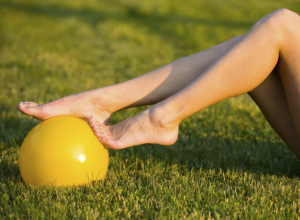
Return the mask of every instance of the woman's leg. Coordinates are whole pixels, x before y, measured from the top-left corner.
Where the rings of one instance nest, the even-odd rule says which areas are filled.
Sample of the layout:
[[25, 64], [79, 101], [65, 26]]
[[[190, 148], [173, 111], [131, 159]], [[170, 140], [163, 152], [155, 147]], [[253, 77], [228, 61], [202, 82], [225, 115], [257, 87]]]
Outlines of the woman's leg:
[[[280, 53], [280, 62], [291, 59], [294, 66], [300, 65], [295, 60], [295, 51], [300, 49], [295, 40], [291, 35], [300, 35], [294, 31], [295, 27], [300, 26], [299, 15], [284, 9], [272, 13], [262, 19], [236, 44], [192, 83], [179, 92], [160, 103], [153, 106], [141, 113], [114, 126], [107, 127], [91, 120], [91, 124], [96, 134], [100, 139], [104, 143], [115, 149], [119, 149], [139, 144], [147, 143], [170, 144], [174, 143], [177, 139], [178, 127], [180, 121], [190, 115], [208, 106], [221, 100], [247, 92], [252, 90], [264, 81], [276, 66]], [[290, 90], [295, 87], [300, 88], [300, 84], [291, 85], [293, 76], [291, 76], [289, 81], [283, 84], [285, 91]], [[288, 101], [289, 107], [293, 120], [295, 126], [300, 126], [295, 124], [295, 119], [297, 110], [291, 111], [291, 108], [298, 107], [293, 105]], [[299, 97], [300, 94], [289, 92], [290, 95]], [[285, 74], [280, 64], [280, 75]], [[285, 52], [291, 47], [294, 51]], [[288, 64], [285, 70], [292, 66]]]
[[[30, 115], [43, 120], [57, 115], [66, 114], [74, 115], [85, 118], [91, 114], [96, 116], [95, 118], [102, 122], [109, 117], [111, 113], [119, 109], [150, 104], [158, 102], [175, 93], [191, 82], [198, 76], [222, 54], [242, 37], [237, 37], [218, 45], [205, 51], [189, 56], [173, 62], [169, 66], [173, 64], [172, 72], [163, 71], [169, 65], [153, 71], [140, 77], [124, 83], [64, 98], [49, 104], [37, 106], [35, 103], [24, 103], [25, 106], [20, 105], [19, 109]], [[274, 129], [293, 151], [297, 149], [298, 143], [287, 107], [281, 83], [279, 77], [273, 77], [274, 73], [269, 76], [261, 85], [249, 93], [261, 109], [268, 120]], [[92, 110], [88, 111], [78, 108], [78, 106], [88, 106], [93, 108], [93, 104], [98, 107], [97, 111]], [[142, 92], [132, 94], [132, 88], [135, 88], [134, 91], [138, 90]], [[148, 86], [146, 89], [142, 82], [147, 82]], [[164, 79], [167, 79], [158, 86], [158, 82]], [[89, 97], [92, 93], [95, 98]], [[123, 92], [115, 93], [119, 90]], [[151, 79], [155, 76], [156, 80]], [[279, 108], [274, 106], [282, 106]]]
[[118, 84], [66, 97], [44, 105], [39, 105], [32, 102], [24, 102], [19, 104], [18, 109], [26, 114], [33, 116], [38, 119], [43, 120], [60, 115], [71, 115], [87, 119], [92, 114], [97, 121], [107, 124], [112, 113], [121, 109], [152, 104], [159, 102], [174, 94], [182, 89], [198, 77], [202, 73], [217, 59], [241, 38], [241, 35], [202, 52], [182, 58], [155, 70], [134, 79]]
[[265, 81], [253, 90], [248, 93], [258, 106], [270, 124], [273, 128], [300, 160], [300, 146], [295, 129], [294, 128], [288, 107], [282, 83], [276, 67]]

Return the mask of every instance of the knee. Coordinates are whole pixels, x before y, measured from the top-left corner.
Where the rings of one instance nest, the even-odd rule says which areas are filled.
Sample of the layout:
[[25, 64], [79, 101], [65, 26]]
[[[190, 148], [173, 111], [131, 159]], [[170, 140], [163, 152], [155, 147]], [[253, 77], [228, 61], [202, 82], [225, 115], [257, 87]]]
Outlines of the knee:
[[271, 29], [276, 31], [280, 34], [284, 34], [286, 33], [290, 34], [292, 32], [296, 30], [300, 27], [300, 16], [296, 13], [287, 9], [283, 8], [284, 9], [280, 9], [273, 12], [267, 16], [266, 17], [265, 22]]

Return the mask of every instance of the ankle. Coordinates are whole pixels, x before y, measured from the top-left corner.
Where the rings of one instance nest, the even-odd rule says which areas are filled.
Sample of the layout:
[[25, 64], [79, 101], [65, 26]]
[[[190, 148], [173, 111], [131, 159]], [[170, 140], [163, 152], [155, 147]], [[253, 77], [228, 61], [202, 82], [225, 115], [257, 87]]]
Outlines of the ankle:
[[106, 88], [103, 88], [95, 90], [95, 95], [94, 102], [98, 109], [102, 109], [107, 111], [112, 114], [113, 113], [119, 110], [116, 106], [116, 99], [115, 95], [114, 95], [105, 89]]
[[181, 121], [175, 120], [174, 120], [175, 118], [173, 114], [167, 111], [165, 111], [163, 107], [159, 105], [155, 105], [150, 108], [149, 109], [150, 121], [156, 125], [162, 128], [171, 128], [178, 127], [180, 122]]

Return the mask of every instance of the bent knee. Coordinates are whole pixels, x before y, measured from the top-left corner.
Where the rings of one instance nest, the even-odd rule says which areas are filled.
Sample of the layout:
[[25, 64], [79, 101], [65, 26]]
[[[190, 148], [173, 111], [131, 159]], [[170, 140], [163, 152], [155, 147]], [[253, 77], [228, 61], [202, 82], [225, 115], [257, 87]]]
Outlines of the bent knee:
[[284, 9], [280, 9], [273, 12], [266, 17], [266, 23], [271, 27], [282, 32], [286, 32], [293, 31], [300, 27], [300, 16], [296, 13], [290, 10], [283, 8]]

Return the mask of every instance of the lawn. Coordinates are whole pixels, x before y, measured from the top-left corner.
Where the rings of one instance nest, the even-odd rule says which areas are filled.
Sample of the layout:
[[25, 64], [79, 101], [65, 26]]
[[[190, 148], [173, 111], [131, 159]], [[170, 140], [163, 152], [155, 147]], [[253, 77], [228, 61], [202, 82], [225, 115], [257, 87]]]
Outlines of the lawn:
[[[259, 19], [274, 10], [284, 7], [300, 13], [300, 4], [298, 0], [251, 0], [247, 1], [233, 0], [188, 0], [184, 1], [160, 0], [143, 1], [137, 0], [121, 0], [97, 1], [93, 0], [59, 1], [0, 0], [0, 219], [105, 219], [109, 218], [162, 219], [300, 219], [300, 165], [298, 160], [272, 129], [251, 99], [246, 94], [220, 102], [193, 115], [181, 123], [178, 141], [173, 146], [163, 146], [146, 144], [118, 151], [109, 150], [110, 158], [106, 179], [85, 186], [67, 187], [41, 187], [26, 186], [22, 180], [18, 165], [18, 157], [22, 143], [29, 130], [40, 121], [21, 114], [16, 107], [20, 101], [34, 101], [40, 103], [46, 103], [64, 96], [125, 81], [145, 73], [181, 57], [201, 51], [238, 35], [244, 34]], [[111, 124], [115, 124], [141, 111], [147, 107], [119, 111], [112, 116]]]

